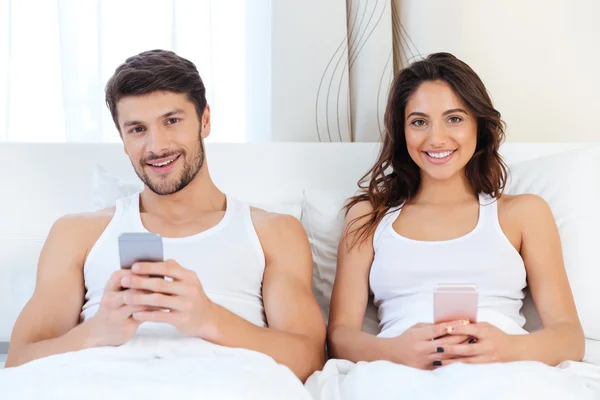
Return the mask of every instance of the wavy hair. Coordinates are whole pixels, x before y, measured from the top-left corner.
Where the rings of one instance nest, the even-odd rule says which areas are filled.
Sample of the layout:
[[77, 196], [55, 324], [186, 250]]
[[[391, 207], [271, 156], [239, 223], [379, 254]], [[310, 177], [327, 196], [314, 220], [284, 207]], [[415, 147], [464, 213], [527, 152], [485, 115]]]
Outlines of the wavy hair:
[[385, 128], [382, 146], [376, 163], [358, 182], [359, 190], [358, 194], [350, 198], [344, 207], [346, 215], [355, 204], [365, 201], [369, 202], [373, 210], [369, 213], [350, 221], [344, 234], [354, 236], [348, 243], [350, 248], [365, 242], [375, 231], [377, 226], [390, 209], [404, 204], [414, 198], [419, 188], [421, 180], [419, 168], [409, 155], [405, 135], [405, 110], [409, 98], [424, 81], [445, 81], [461, 99], [476, 118], [477, 128], [477, 143], [475, 153], [465, 167], [465, 174], [474, 193], [482, 193], [497, 197], [501, 195], [506, 182], [507, 168], [499, 153], [499, 148], [505, 137], [505, 124], [501, 119], [501, 115], [494, 107], [491, 99], [481, 79], [468, 65], [449, 53], [434, 53], [424, 59], [413, 63], [399, 72], [392, 82], [384, 117]]

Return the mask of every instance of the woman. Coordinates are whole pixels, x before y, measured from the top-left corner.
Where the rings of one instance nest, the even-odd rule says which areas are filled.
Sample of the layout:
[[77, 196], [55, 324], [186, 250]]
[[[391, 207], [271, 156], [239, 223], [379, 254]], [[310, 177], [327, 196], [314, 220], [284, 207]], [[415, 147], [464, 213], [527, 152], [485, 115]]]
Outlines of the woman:
[[[584, 338], [565, 271], [558, 230], [546, 201], [534, 195], [509, 196], [503, 193], [507, 170], [497, 150], [504, 138], [503, 123], [481, 80], [471, 68], [450, 54], [438, 52], [400, 71], [393, 82], [385, 115], [385, 136], [378, 161], [359, 183], [362, 191], [347, 202], [345, 229], [339, 248], [338, 265], [332, 297], [329, 326], [329, 346], [332, 357], [355, 361], [387, 360], [421, 369], [431, 369], [453, 363], [483, 363], [531, 360], [556, 365], [565, 360], [581, 360], [584, 352]], [[455, 321], [433, 324], [433, 292], [437, 284], [468, 283], [477, 285], [479, 296], [477, 323]], [[520, 313], [526, 285], [530, 289], [544, 328], [530, 335], [522, 328], [525, 322]], [[382, 329], [377, 337], [360, 330], [371, 289]]]

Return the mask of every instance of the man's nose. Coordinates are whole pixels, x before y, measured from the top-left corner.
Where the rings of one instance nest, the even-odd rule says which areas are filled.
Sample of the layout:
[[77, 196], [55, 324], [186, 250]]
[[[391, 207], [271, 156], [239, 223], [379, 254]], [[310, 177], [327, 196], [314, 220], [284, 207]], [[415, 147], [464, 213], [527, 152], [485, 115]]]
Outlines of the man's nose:
[[156, 154], [162, 154], [168, 150], [171, 144], [170, 134], [165, 130], [158, 126], [150, 128], [147, 136], [148, 140], [147, 147], [147, 151]]

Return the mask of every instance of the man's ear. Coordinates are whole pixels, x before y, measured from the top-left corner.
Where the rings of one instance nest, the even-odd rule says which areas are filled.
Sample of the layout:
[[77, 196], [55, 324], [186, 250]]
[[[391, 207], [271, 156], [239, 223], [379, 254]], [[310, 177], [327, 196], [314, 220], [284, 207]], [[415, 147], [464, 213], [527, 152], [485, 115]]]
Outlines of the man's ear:
[[205, 139], [210, 135], [211, 124], [210, 111], [210, 106], [207, 104], [205, 107], [202, 117], [201, 124], [201, 136], [204, 140]]

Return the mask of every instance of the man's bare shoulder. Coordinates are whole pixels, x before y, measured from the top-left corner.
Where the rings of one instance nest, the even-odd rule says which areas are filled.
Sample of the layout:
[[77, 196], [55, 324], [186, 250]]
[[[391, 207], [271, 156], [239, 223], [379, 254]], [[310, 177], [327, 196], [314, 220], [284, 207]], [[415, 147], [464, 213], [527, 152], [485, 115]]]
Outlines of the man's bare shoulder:
[[96, 241], [114, 216], [115, 211], [115, 207], [111, 207], [105, 209], [89, 212], [70, 214], [65, 215], [59, 218], [53, 225], [49, 234], [49, 238], [59, 239], [67, 238], [73, 241], [77, 244], [86, 247], [91, 243], [92, 245]]
[[113, 217], [115, 212], [115, 207], [111, 207], [91, 212], [87, 212], [68, 214], [61, 217], [55, 222], [54, 227], [58, 228], [58, 229], [67, 231], [81, 229], [94, 229], [96, 226], [107, 225]]
[[269, 212], [258, 208], [252, 207], [250, 208], [252, 221], [259, 236], [263, 235], [272, 236], [281, 236], [279, 235], [289, 236], [304, 235], [304, 230], [300, 221], [292, 215]]

